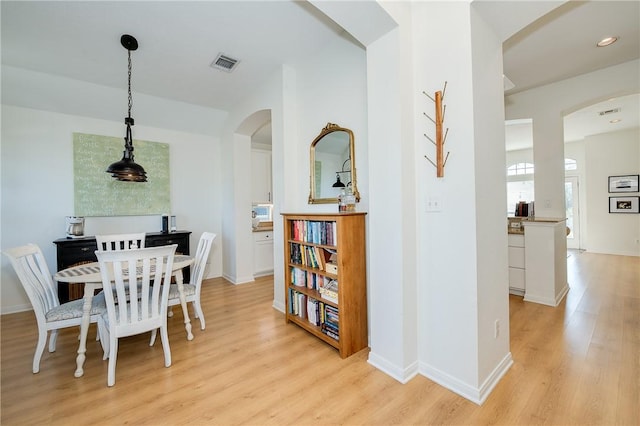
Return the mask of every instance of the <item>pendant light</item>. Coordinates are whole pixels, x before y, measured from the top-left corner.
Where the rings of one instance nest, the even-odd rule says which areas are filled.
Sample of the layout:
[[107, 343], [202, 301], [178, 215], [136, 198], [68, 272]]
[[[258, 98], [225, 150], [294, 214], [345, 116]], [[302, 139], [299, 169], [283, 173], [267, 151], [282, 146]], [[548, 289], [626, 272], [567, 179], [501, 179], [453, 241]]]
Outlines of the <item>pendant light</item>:
[[134, 126], [134, 120], [131, 116], [132, 101], [131, 86], [131, 72], [132, 68], [131, 55], [131, 51], [137, 50], [138, 46], [137, 40], [133, 36], [125, 34], [121, 38], [121, 44], [128, 52], [128, 115], [125, 119], [126, 129], [126, 134], [124, 139], [125, 143], [122, 159], [110, 165], [106, 171], [107, 173], [111, 173], [113, 177], [120, 181], [135, 182], [147, 182], [146, 172], [142, 166], [134, 162], [133, 148], [131, 126]]
[[[337, 188], [343, 188], [346, 186], [345, 185], [342, 181], [341, 183], [340, 174], [345, 173], [350, 173], [351, 171], [349, 167], [349, 170], [345, 170], [345, 165], [346, 167], [347, 162], [350, 162], [351, 158], [347, 158], [343, 163], [341, 171], [337, 171], [336, 174], [336, 181], [332, 186], [332, 187]], [[347, 184], [349, 185], [352, 183], [350, 182]]]

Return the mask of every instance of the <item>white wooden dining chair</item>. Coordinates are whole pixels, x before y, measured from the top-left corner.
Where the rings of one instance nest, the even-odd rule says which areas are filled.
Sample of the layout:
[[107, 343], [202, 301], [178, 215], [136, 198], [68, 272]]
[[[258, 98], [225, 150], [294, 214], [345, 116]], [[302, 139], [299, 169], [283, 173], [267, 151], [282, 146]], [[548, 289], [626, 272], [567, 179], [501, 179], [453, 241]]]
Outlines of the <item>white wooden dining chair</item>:
[[[201, 236], [197, 246], [193, 264], [190, 273], [190, 282], [183, 285], [183, 291], [187, 303], [191, 302], [194, 310], [194, 316], [199, 319], [201, 329], [205, 330], [205, 320], [201, 305], [201, 287], [205, 269], [213, 242], [216, 237], [216, 233], [204, 232]], [[169, 294], [168, 305], [169, 307], [181, 304], [178, 287], [178, 284], [171, 284]], [[155, 341], [156, 333], [154, 331], [151, 338], [150, 345], [151, 347]]]
[[[119, 338], [143, 333], [159, 329], [164, 353], [165, 368], [171, 366], [171, 356], [167, 328], [167, 306], [173, 261], [177, 244], [173, 245], [139, 249], [112, 251], [95, 251], [99, 262], [107, 309], [100, 319], [104, 326], [109, 354], [107, 385], [112, 387], [115, 383], [115, 371]], [[130, 286], [130, 281], [138, 284]]]
[[[110, 234], [95, 235], [98, 251], [111, 251], [128, 250], [141, 248], [145, 248], [145, 244], [146, 234], [144, 232], [140, 233]], [[109, 353], [105, 352], [104, 357], [105, 361]]]
[[142, 233], [116, 234], [95, 235], [98, 251], [126, 250], [142, 248], [145, 248], [145, 241], [146, 235], [143, 231]]
[[[9, 259], [29, 299], [35, 313], [38, 329], [38, 340], [33, 360], [32, 371], [38, 374], [40, 367], [40, 363], [48, 336], [49, 338], [49, 352], [54, 352], [56, 348], [56, 342], [59, 329], [75, 326], [80, 326], [83, 314], [83, 299], [76, 300], [60, 304], [55, 285], [41, 250], [36, 244], [27, 244], [27, 245], [9, 249], [2, 251]], [[103, 292], [93, 297], [91, 310], [90, 323], [98, 323], [100, 340], [106, 352], [106, 336], [98, 319], [107, 311]]]

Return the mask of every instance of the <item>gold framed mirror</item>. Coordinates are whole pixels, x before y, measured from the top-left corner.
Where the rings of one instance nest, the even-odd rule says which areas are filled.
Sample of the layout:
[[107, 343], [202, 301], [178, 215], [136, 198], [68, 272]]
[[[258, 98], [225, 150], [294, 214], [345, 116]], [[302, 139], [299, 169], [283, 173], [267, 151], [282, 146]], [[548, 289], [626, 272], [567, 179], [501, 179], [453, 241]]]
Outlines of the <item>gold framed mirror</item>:
[[353, 133], [350, 129], [344, 128], [332, 123], [328, 123], [313, 141], [310, 148], [310, 192], [308, 204], [338, 204], [338, 196], [343, 188], [350, 188], [358, 203], [361, 199], [357, 187], [354, 148], [354, 138]]

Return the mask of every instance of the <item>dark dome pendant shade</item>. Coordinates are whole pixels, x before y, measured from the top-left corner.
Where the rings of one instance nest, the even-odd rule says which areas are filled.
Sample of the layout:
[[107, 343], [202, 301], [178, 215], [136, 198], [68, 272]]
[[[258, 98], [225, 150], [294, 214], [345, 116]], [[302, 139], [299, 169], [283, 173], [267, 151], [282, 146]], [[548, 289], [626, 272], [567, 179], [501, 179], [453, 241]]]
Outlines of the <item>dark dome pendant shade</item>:
[[119, 181], [134, 182], [147, 182], [147, 178], [146, 173], [143, 167], [135, 162], [134, 159], [131, 126], [134, 126], [134, 120], [131, 116], [132, 101], [131, 88], [131, 51], [138, 48], [137, 40], [132, 36], [126, 34], [121, 37], [121, 44], [128, 52], [128, 115], [125, 119], [126, 129], [126, 134], [124, 139], [125, 143], [125, 149], [121, 160], [111, 164], [106, 171]]
[[[345, 173], [349, 173], [351, 172], [351, 168], [349, 166], [349, 170], [345, 170], [345, 165], [346, 165], [348, 161], [349, 163], [351, 159], [349, 156], [343, 163], [341, 171], [337, 171], [336, 174], [336, 181], [332, 186], [332, 187], [337, 188], [344, 188], [345, 185], [342, 181], [341, 183], [340, 174]], [[347, 185], [348, 186], [352, 185], [350, 181]]]

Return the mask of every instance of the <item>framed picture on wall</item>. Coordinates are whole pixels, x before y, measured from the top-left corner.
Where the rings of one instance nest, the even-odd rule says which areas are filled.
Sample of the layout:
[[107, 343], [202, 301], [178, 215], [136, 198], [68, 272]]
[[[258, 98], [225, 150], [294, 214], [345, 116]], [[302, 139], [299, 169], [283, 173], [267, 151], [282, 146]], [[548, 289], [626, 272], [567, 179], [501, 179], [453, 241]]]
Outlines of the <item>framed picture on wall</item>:
[[630, 197], [609, 197], [609, 213], [640, 213], [640, 197], [636, 196]]
[[609, 193], [634, 192], [639, 192], [639, 175], [625, 175], [621, 176], [609, 176], [608, 180], [609, 186]]

